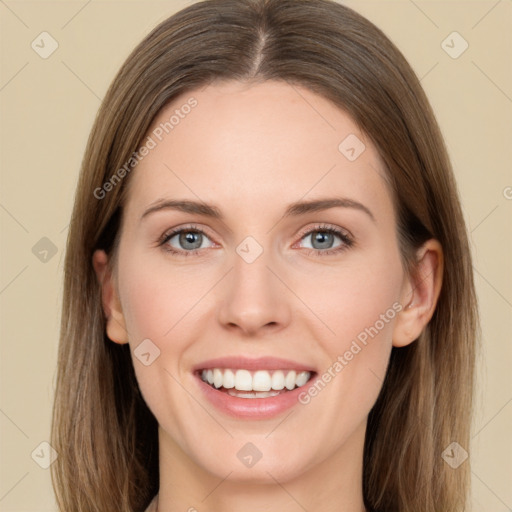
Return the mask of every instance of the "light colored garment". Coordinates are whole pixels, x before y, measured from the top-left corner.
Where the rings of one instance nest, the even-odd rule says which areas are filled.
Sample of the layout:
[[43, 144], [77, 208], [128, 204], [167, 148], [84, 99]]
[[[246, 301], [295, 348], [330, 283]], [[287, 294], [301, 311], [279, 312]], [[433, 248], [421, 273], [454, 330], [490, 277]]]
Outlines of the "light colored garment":
[[158, 493], [153, 499], [149, 505], [145, 512], [155, 512], [157, 511], [157, 507]]

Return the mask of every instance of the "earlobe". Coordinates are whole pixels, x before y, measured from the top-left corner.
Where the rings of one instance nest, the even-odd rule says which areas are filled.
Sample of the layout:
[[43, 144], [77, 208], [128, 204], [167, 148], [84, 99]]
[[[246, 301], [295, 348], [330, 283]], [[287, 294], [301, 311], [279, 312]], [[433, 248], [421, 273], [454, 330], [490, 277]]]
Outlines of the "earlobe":
[[414, 275], [409, 276], [404, 285], [401, 299], [402, 309], [397, 317], [393, 333], [393, 346], [398, 347], [406, 346], [418, 338], [432, 317], [436, 308], [441, 289], [444, 263], [442, 247], [438, 241], [430, 238], [417, 252], [417, 260]]
[[106, 333], [109, 339], [114, 342], [120, 344], [128, 343], [128, 338], [125, 321], [115, 284], [112, 271], [108, 264], [108, 257], [104, 250], [96, 250], [93, 255], [93, 265], [96, 275], [101, 287], [102, 305], [106, 320]]

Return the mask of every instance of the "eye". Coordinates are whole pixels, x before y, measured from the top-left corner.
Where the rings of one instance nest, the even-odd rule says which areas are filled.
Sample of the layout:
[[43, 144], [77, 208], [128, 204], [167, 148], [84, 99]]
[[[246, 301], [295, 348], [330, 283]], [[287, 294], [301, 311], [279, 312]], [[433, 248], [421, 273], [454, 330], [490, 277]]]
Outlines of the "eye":
[[[315, 228], [306, 232], [302, 237], [301, 240], [309, 240], [309, 245], [304, 246], [306, 249], [310, 249], [313, 255], [326, 255], [340, 252], [352, 246], [354, 242], [347, 233], [337, 228], [330, 226], [315, 226]], [[337, 238], [339, 242], [335, 242]]]
[[[345, 232], [340, 229], [327, 225], [316, 226], [303, 234], [300, 239], [307, 241], [309, 238], [309, 243], [303, 246], [311, 255], [322, 256], [341, 252], [354, 245], [352, 238]], [[177, 228], [164, 234], [159, 243], [166, 251], [179, 256], [189, 256], [197, 254], [203, 249], [214, 246], [213, 241], [209, 246], [208, 241], [211, 241], [207, 234], [201, 229], [195, 226], [188, 226]]]
[[172, 230], [164, 235], [160, 243], [161, 246], [166, 250], [172, 253], [185, 256], [196, 254], [200, 250], [209, 247], [208, 242], [209, 238], [204, 231], [196, 227], [189, 226]]

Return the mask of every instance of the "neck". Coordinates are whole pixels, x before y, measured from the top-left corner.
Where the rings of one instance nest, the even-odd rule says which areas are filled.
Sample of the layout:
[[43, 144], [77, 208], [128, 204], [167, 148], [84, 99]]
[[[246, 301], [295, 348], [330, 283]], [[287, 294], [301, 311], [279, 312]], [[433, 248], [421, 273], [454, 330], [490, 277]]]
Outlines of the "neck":
[[284, 512], [364, 512], [362, 485], [362, 462], [366, 422], [355, 431], [353, 436], [336, 451], [322, 460], [310, 461], [304, 470], [297, 471], [292, 468], [283, 472], [281, 461], [274, 461], [275, 471], [272, 466], [267, 466], [251, 479], [241, 477], [234, 461], [232, 465], [226, 460], [223, 475], [215, 475], [193, 461], [159, 426], [160, 485], [157, 512], [200, 512], [206, 509], [210, 512], [227, 512], [235, 510], [277, 510]]

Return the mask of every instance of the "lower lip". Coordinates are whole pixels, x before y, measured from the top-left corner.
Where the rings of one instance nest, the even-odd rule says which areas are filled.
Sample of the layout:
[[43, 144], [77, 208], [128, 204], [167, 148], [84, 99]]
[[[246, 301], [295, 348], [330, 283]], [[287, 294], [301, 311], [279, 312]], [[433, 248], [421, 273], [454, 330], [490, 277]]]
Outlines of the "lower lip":
[[233, 417], [239, 418], [256, 419], [265, 419], [272, 418], [300, 403], [298, 399], [299, 394], [304, 391], [311, 382], [315, 374], [310, 379], [305, 385], [272, 397], [262, 398], [242, 398], [232, 396], [225, 392], [220, 391], [206, 383], [202, 380], [198, 374], [194, 374], [200, 388], [210, 402], [221, 411]]

